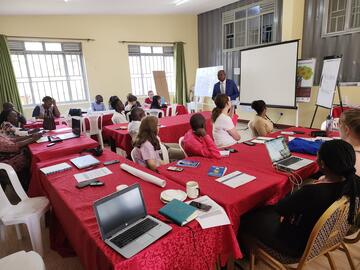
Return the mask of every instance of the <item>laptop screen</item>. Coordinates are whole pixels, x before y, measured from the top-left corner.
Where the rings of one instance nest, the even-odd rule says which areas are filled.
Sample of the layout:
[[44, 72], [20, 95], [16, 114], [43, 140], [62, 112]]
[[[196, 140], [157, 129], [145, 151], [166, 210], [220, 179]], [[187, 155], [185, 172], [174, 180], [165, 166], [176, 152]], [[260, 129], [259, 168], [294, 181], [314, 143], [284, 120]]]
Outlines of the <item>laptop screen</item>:
[[272, 162], [276, 162], [288, 157], [292, 156], [291, 155], [290, 151], [283, 137], [278, 137], [280, 138], [273, 139], [265, 142], [265, 144], [269, 154], [272, 161]]
[[94, 207], [101, 234], [103, 239], [107, 239], [108, 238], [120, 230], [142, 218], [146, 216], [146, 211], [142, 197], [139, 185], [137, 184], [115, 193], [96, 202], [95, 201]]

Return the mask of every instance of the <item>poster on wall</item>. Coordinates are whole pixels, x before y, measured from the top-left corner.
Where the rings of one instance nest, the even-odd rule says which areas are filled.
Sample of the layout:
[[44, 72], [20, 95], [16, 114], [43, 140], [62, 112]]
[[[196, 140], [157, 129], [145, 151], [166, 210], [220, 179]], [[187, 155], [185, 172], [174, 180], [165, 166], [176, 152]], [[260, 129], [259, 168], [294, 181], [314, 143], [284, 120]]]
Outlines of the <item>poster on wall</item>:
[[296, 96], [296, 102], [300, 102], [304, 103], [306, 102], [310, 102], [311, 93], [311, 89], [313, 85], [314, 80], [314, 76], [316, 61], [315, 57], [310, 59], [298, 60], [297, 73]]
[[158, 95], [164, 98], [164, 101], [168, 104], [170, 104], [170, 99], [166, 77], [165, 71], [153, 71], [153, 76], [155, 84], [156, 91], [157, 95]]

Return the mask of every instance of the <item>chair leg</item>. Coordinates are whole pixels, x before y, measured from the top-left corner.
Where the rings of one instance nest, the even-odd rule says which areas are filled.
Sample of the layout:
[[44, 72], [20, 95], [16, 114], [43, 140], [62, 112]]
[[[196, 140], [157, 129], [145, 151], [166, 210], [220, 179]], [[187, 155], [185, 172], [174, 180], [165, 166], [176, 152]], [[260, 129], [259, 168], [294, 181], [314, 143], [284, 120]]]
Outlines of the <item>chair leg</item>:
[[42, 239], [41, 230], [40, 219], [33, 218], [35, 219], [29, 219], [26, 224], [28, 229], [32, 245], [34, 251], [38, 252], [41, 255], [39, 256], [43, 256], [43, 250]]
[[345, 253], [349, 263], [351, 270], [355, 270], [355, 266], [350, 253], [345, 243], [342, 243], [341, 245], [342, 249], [341, 250], [345, 252], [343, 253]]
[[329, 252], [324, 255], [327, 257], [327, 258], [329, 262], [331, 269], [332, 270], [336, 270], [336, 266], [332, 257], [330, 253]]
[[98, 137], [98, 141], [101, 147], [101, 149], [104, 149], [104, 147], [102, 135], [100, 131], [97, 136]]
[[18, 240], [22, 240], [22, 234], [21, 233], [20, 224], [16, 224], [15, 227]]

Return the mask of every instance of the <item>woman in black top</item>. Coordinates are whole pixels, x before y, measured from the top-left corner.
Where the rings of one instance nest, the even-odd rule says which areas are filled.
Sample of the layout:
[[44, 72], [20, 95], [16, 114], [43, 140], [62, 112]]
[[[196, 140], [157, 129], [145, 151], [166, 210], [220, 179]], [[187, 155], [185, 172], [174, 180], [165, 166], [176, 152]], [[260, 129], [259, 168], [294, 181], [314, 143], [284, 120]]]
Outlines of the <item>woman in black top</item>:
[[310, 234], [314, 226], [323, 213], [329, 208], [331, 204], [340, 198], [344, 195], [348, 196], [350, 201], [350, 209], [348, 219], [349, 224], [354, 224], [354, 217], [357, 212], [356, 200], [360, 195], [360, 178], [355, 173], [355, 153], [352, 146], [346, 142], [341, 140], [335, 140], [324, 142], [319, 151], [317, 162], [324, 175], [311, 184], [305, 185], [294, 193], [290, 194], [273, 206], [268, 206], [251, 212], [242, 217], [240, 231], [241, 233], [240, 238], [250, 235], [256, 238], [266, 245], [283, 254], [292, 257], [297, 258], [301, 257], [305, 249]]
[[168, 107], [165, 104], [161, 105], [161, 96], [156, 95], [152, 97], [154, 98], [153, 99], [151, 104], [150, 109], [160, 109]]

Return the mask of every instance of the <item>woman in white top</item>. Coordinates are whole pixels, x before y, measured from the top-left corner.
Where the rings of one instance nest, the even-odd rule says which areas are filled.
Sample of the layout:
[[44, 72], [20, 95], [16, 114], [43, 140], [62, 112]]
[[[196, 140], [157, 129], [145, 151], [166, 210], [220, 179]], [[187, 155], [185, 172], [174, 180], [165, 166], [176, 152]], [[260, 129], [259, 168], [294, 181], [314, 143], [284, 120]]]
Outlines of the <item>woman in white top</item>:
[[124, 106], [120, 99], [116, 99], [118, 100], [114, 100], [111, 105], [114, 110], [115, 108], [115, 111], [112, 117], [112, 122], [115, 124], [123, 123], [127, 123], [129, 121], [127, 121], [124, 109]]
[[237, 143], [241, 139], [240, 135], [237, 131], [235, 126], [229, 114], [231, 107], [231, 103], [228, 96], [225, 94], [220, 94], [216, 96], [214, 103], [215, 102], [216, 107], [213, 109], [211, 118], [213, 123], [213, 135], [214, 141], [217, 147], [226, 147]]
[[340, 134], [341, 138], [352, 145], [355, 151], [356, 157], [356, 165], [355, 163], [356, 174], [360, 176], [360, 109], [349, 109], [351, 110], [344, 111], [341, 115], [340, 119], [339, 120], [339, 126]]

